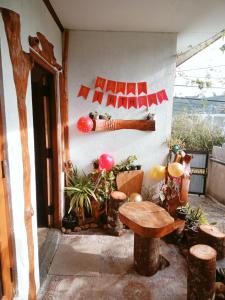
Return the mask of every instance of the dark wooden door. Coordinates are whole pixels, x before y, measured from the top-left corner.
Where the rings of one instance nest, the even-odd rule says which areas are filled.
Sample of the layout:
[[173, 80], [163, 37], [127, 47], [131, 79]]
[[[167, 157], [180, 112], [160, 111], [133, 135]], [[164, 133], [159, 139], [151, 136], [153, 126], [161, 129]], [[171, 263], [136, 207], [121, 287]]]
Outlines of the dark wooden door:
[[8, 191], [9, 178], [7, 168], [7, 152], [5, 130], [5, 116], [4, 112], [3, 89], [2, 75], [1, 62], [1, 52], [0, 55], [0, 299], [8, 300], [12, 299], [13, 295], [12, 265], [12, 243], [11, 239], [12, 235], [11, 228], [9, 205], [9, 189]]
[[36, 63], [32, 71], [32, 93], [33, 115], [34, 136], [35, 156], [36, 184], [37, 217], [38, 227], [50, 227], [53, 223], [53, 198], [52, 165], [53, 152], [52, 149], [52, 121], [51, 102], [53, 98], [53, 91], [54, 79], [53, 75], [41, 67]]

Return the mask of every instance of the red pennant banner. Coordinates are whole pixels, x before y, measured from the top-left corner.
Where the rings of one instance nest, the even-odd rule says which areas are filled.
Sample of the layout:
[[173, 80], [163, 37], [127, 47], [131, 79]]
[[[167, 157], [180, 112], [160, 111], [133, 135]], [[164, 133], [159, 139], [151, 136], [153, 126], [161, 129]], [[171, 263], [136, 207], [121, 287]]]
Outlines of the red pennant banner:
[[102, 91], [104, 89], [106, 81], [106, 79], [99, 77], [97, 77], [96, 80], [95, 84], [95, 88], [100, 88]]
[[94, 92], [92, 103], [93, 102], [98, 102], [100, 105], [102, 103], [103, 97], [103, 92], [97, 91]]
[[116, 81], [110, 80], [108, 80], [107, 83], [106, 88], [106, 92], [110, 92], [115, 93], [116, 89]]
[[120, 96], [118, 102], [118, 108], [122, 107], [127, 108], [127, 98], [128, 97]]
[[143, 107], [141, 106], [146, 106], [147, 108], [148, 104], [148, 101], [147, 96], [139, 96], [138, 99], [139, 108]]
[[85, 86], [81, 85], [79, 92], [77, 96], [78, 97], [82, 97], [86, 100], [89, 94], [90, 88]]
[[110, 106], [110, 105], [114, 107], [116, 106], [116, 103], [117, 97], [114, 95], [109, 94], [107, 100], [106, 106]]
[[166, 101], [168, 101], [168, 98], [165, 90], [165, 89], [158, 92], [157, 93], [157, 97], [160, 103], [161, 103], [165, 100]]
[[139, 96], [142, 92], [143, 93], [147, 94], [147, 83], [145, 82], [140, 82], [136, 85], [138, 85], [138, 94]]
[[125, 94], [126, 84], [125, 82], [117, 82], [116, 89], [116, 93], [122, 92], [120, 93]]
[[136, 93], [136, 83], [127, 83], [127, 89], [126, 93], [127, 95], [131, 93], [135, 95]]
[[130, 109], [132, 107], [137, 108], [137, 97], [129, 97], [127, 98], [128, 100], [128, 109]]
[[154, 94], [151, 94], [147, 96], [148, 98], [148, 103], [149, 107], [153, 104], [158, 105], [156, 93], [152, 93]]

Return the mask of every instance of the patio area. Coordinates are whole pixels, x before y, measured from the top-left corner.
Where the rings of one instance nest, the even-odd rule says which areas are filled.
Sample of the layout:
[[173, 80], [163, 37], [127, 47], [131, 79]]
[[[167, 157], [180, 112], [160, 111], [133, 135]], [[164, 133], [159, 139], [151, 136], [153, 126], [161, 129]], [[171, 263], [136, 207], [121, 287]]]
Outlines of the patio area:
[[[162, 240], [160, 244], [160, 250], [162, 254], [170, 263], [169, 267], [157, 272], [154, 276], [148, 277], [142, 276], [136, 273], [133, 267], [133, 232], [126, 230], [126, 233], [120, 237], [109, 236], [103, 230], [94, 229], [68, 235], [62, 235], [46, 279], [39, 292], [38, 300], [63, 299], [100, 299], [104, 300], [121, 299], [149, 299], [154, 300], [158, 299], [173, 300], [178, 300], [186, 299], [187, 291], [187, 278], [186, 259], [181, 254], [177, 246], [169, 244]], [[192, 206], [201, 207], [207, 216], [210, 222], [217, 222], [217, 227], [224, 231], [225, 227], [225, 206], [206, 197], [200, 196], [190, 195], [189, 201]], [[225, 259], [217, 261], [217, 265], [225, 267]]]

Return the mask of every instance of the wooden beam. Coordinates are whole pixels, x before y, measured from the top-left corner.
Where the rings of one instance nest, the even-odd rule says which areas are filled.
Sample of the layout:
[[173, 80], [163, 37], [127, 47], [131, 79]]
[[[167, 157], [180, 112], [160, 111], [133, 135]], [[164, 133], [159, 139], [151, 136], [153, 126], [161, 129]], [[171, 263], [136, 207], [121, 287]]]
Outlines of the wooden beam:
[[28, 124], [26, 102], [26, 97], [28, 78], [30, 70], [32, 65], [30, 55], [24, 52], [22, 48], [20, 34], [20, 16], [16, 13], [7, 9], [2, 8], [1, 11], [3, 19], [9, 50], [10, 57], [12, 65], [14, 81], [16, 90], [18, 111], [19, 117], [20, 135], [22, 152], [23, 170], [24, 207], [24, 219], [27, 236], [28, 257], [29, 263], [29, 290], [28, 299], [36, 299], [36, 287], [34, 271], [34, 246], [33, 239], [32, 220], [33, 210], [31, 204], [31, 174], [30, 159], [28, 141]]
[[62, 154], [63, 166], [65, 162], [69, 160], [69, 136], [68, 115], [68, 58], [69, 36], [69, 31], [65, 29], [64, 33], [63, 46], [62, 68], [63, 68], [59, 78], [60, 82], [60, 105], [61, 127], [61, 139], [63, 147], [63, 156]]
[[225, 30], [222, 30], [222, 31], [215, 35], [209, 39], [188, 50], [185, 52], [178, 54], [176, 60], [176, 67], [180, 66], [182, 64], [189, 59], [203, 50], [210, 45], [223, 36], [224, 36], [225, 32]]
[[64, 30], [64, 28], [59, 18], [54, 9], [49, 0], [43, 0], [43, 1], [50, 13], [52, 17], [56, 23], [62, 33]]
[[111, 131], [125, 129], [130, 129], [146, 131], [155, 131], [155, 120], [93, 120], [94, 125], [93, 127], [93, 131]]

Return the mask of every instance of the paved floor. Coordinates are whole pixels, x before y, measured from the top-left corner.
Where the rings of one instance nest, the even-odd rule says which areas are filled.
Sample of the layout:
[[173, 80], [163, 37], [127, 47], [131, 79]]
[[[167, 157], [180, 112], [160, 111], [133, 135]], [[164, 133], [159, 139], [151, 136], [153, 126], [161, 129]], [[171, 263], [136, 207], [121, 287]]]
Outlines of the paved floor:
[[[82, 233], [62, 236], [60, 242], [49, 271], [47, 278], [40, 290], [38, 300], [90, 300], [150, 300], [181, 300], [186, 299], [186, 262], [176, 246], [161, 241], [161, 252], [166, 259], [170, 262], [170, 266], [151, 277], [146, 277], [138, 275], [133, 268], [133, 236], [132, 232], [128, 231], [121, 237], [113, 237], [99, 231], [93, 232], [86, 231]], [[216, 204], [209, 199], [196, 196], [190, 196], [191, 205], [202, 206], [203, 210], [207, 213], [210, 220], [218, 222], [218, 226], [223, 227], [225, 223], [225, 207]], [[225, 259], [219, 263], [225, 266]]]

